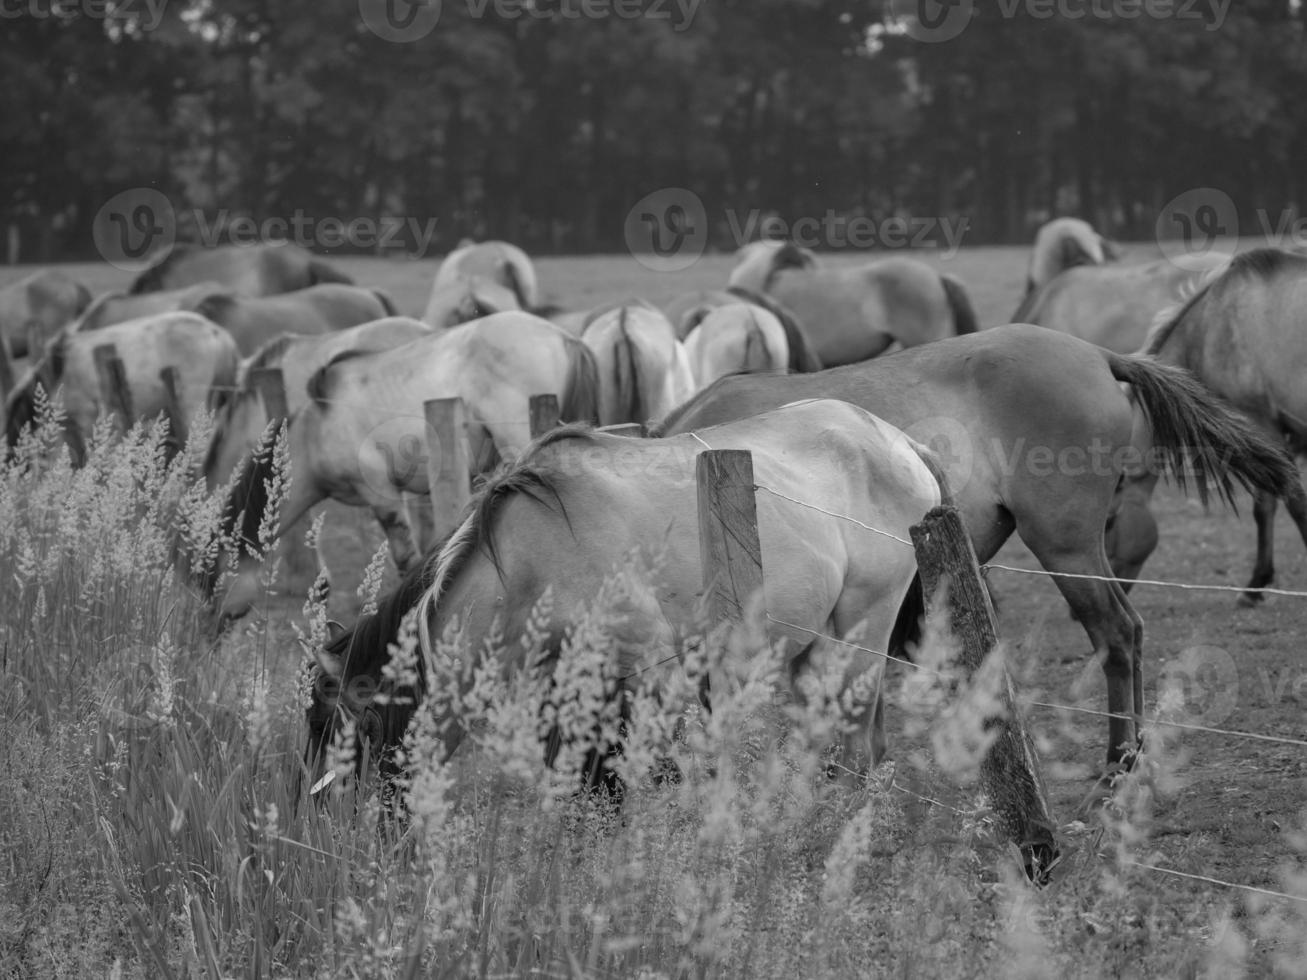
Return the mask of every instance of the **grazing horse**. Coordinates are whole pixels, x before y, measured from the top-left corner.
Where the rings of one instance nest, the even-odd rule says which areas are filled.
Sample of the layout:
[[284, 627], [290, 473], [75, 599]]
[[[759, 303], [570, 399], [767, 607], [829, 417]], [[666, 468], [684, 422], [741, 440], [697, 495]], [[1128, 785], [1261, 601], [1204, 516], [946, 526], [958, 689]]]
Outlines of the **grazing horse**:
[[351, 278], [298, 245], [283, 242], [251, 245], [228, 245], [209, 248], [191, 244], [176, 244], [156, 258], [135, 279], [129, 291], [134, 294], [166, 290], [211, 281], [250, 296], [265, 296], [301, 289], [321, 283], [353, 283]]
[[203, 282], [177, 289], [141, 294], [130, 294], [122, 292], [108, 292], [97, 297], [70, 328], [73, 332], [97, 330], [109, 325], [167, 312], [180, 311], [196, 312], [197, 307], [211, 295], [226, 293], [226, 288], [215, 282]]
[[758, 308], [775, 317], [784, 330], [788, 352], [788, 368], [791, 372], [806, 373], [821, 370], [823, 365], [812, 344], [805, 329], [790, 309], [771, 296], [738, 286], [732, 286], [724, 290], [700, 290], [685, 294], [669, 303], [664, 313], [673, 324], [679, 339], [685, 341], [692, 330], [716, 308], [743, 302]]
[[[283, 334], [268, 342], [241, 364], [233, 395], [223, 402], [214, 419], [214, 429], [202, 470], [211, 492], [231, 477], [239, 465], [256, 450], [270, 419], [261, 391], [252, 381], [256, 370], [273, 367], [281, 370], [287, 410], [291, 418], [299, 414], [309, 403], [307, 384], [314, 374], [345, 352], [354, 351], [363, 353], [391, 349], [432, 333], [431, 328], [419, 321], [401, 317], [389, 317], [325, 335]], [[286, 560], [289, 592], [302, 593], [313, 583], [323, 565], [320, 554], [313, 555], [303, 543], [303, 535], [292, 529], [279, 541], [279, 555]]]
[[[466, 405], [469, 458], [475, 474], [490, 468], [498, 459], [511, 460], [529, 443], [529, 400], [533, 394], [556, 393], [562, 421], [593, 420], [597, 412], [598, 386], [593, 357], [585, 345], [544, 320], [521, 311], [488, 317], [396, 347], [371, 353], [345, 351], [316, 371], [306, 384], [310, 402], [289, 423], [288, 448], [294, 480], [279, 509], [277, 535], [296, 522], [309, 508], [328, 498], [371, 509], [386, 530], [393, 558], [400, 571], [407, 571], [419, 556], [404, 511], [404, 494], [429, 494], [428, 467], [423, 460], [428, 443], [424, 404], [427, 400], [460, 397]], [[265, 439], [251, 456], [227, 503], [224, 529], [254, 542], [268, 502], [266, 486], [274, 465]], [[236, 577], [221, 602], [219, 612], [226, 619], [244, 614], [257, 594], [257, 564], [242, 556]], [[236, 516], [245, 514], [241, 528], [232, 527]]]
[[14, 357], [33, 356], [28, 350], [28, 332], [31, 327], [38, 327], [43, 343], [80, 315], [91, 302], [91, 294], [83, 284], [57, 269], [45, 269], [33, 273], [0, 289], [0, 342], [8, 342], [10, 351]]
[[[1258, 429], [1272, 439], [1283, 442], [1296, 457], [1307, 451], [1307, 387], [1302, 383], [1307, 366], [1307, 342], [1301, 326], [1302, 311], [1307, 301], [1307, 256], [1271, 247], [1238, 254], [1224, 270], [1212, 270], [1196, 293], [1179, 308], [1161, 316], [1143, 351], [1157, 360], [1187, 369], [1199, 378], [1207, 388], [1245, 414]], [[1278, 499], [1282, 498], [1305, 543], [1307, 539], [1307, 499], [1297, 481], [1283, 488], [1257, 487], [1254, 496], [1254, 516], [1257, 528], [1257, 555], [1248, 590], [1261, 589], [1273, 583], [1273, 524]], [[1157, 476], [1146, 472], [1136, 476], [1122, 513], [1133, 523], [1114, 545], [1137, 553], [1140, 566], [1157, 537], [1146, 505]], [[1239, 603], [1252, 606], [1265, 598], [1259, 591], [1243, 592]]]
[[433, 293], [463, 278], [481, 279], [498, 284], [513, 293], [518, 308], [535, 312], [540, 305], [538, 280], [532, 261], [521, 248], [503, 241], [490, 241], [478, 243], [465, 241], [445, 258], [438, 271], [433, 286]]
[[661, 417], [693, 394], [697, 389], [684, 347], [676, 338], [670, 322], [654, 307], [637, 301], [595, 311], [582, 330], [581, 339], [594, 353], [600, 384], [599, 422], [603, 426], [625, 423], [643, 423]]
[[35, 385], [47, 379], [62, 387], [69, 439], [75, 462], [81, 462], [97, 419], [106, 408], [92, 351], [102, 345], [113, 344], [124, 366], [134, 416], [128, 422], [151, 418], [168, 409], [167, 394], [160, 376], [164, 367], [176, 368], [180, 418], [174, 418], [174, 439], [183, 444], [197, 415], [211, 405], [213, 390], [229, 388], [235, 382], [239, 357], [234, 341], [222, 328], [191, 312], [169, 312], [116, 324], [92, 332], [64, 333], [50, 343], [43, 356], [9, 397], [6, 407], [8, 444], [13, 447], [24, 425], [35, 420]]
[[349, 285], [330, 283], [267, 297], [252, 297], [226, 292], [208, 295], [193, 309], [227, 329], [235, 339], [243, 355], [249, 356], [263, 344], [282, 333], [323, 334], [396, 315], [395, 306], [381, 291]]
[[1070, 268], [1027, 295], [1013, 317], [1013, 321], [1031, 323], [1061, 331], [1118, 353], [1131, 353], [1143, 347], [1150, 326], [1159, 312], [1181, 301], [1208, 270], [1224, 266], [1229, 257], [1216, 253], [1203, 256], [1195, 255], [1187, 258], [1185, 268], [1164, 259], [1138, 266], [1084, 265]]
[[772, 296], [795, 313], [810, 338], [823, 365], [832, 366], [853, 363], [883, 354], [895, 341], [906, 349], [947, 337], [975, 332], [978, 327], [974, 310], [961, 281], [912, 258], [894, 257], [851, 268], [822, 268], [813, 252], [786, 241], [758, 241], [740, 248], [729, 284]]
[[785, 373], [788, 367], [789, 351], [783, 327], [773, 315], [751, 304], [735, 303], [713, 308], [687, 335], [684, 345], [697, 388], [704, 387], [721, 377], [737, 373]]
[[437, 329], [448, 329], [493, 314], [523, 309], [515, 293], [503, 285], [485, 277], [460, 275], [435, 284], [422, 317], [424, 322]]
[[1037, 231], [1028, 270], [1025, 295], [1027, 297], [1069, 269], [1082, 266], [1100, 266], [1119, 257], [1117, 247], [1095, 231], [1089, 223], [1079, 218], [1063, 217], [1048, 221]]
[[[666, 440], [629, 440], [580, 427], [556, 429], [535, 442], [515, 468], [487, 484], [463, 523], [370, 615], [316, 653], [322, 674], [335, 683], [313, 685], [306, 762], [315, 781], [324, 774], [326, 749], [344, 719], [354, 719], [386, 776], [398, 773], [395, 755], [426, 686], [434, 681], [434, 644], [454, 622], [472, 655], [486, 650], [506, 676], [528, 667], [520, 638], [528, 627], [543, 639], [546, 669], [553, 670], [569, 630], [592, 606], [605, 581], [629, 569], [606, 636], [613, 674], [622, 679], [641, 674], [653, 684], [703, 631], [697, 608], [703, 593], [696, 496], [696, 456], [707, 447], [750, 450], [758, 483], [816, 505], [802, 508], [772, 493], [756, 495], [766, 613], [782, 623], [767, 627], [771, 638], [783, 644], [788, 669], [779, 680], [791, 682], [842, 638], [854, 632], [874, 651], [898, 650], [921, 610], [913, 548], [831, 515], [844, 515], [901, 536], [941, 499], [940, 471], [927, 452], [891, 426], [854, 406], [829, 400], [808, 400], [766, 414]], [[848, 662], [837, 698], [849, 726], [842, 740], [844, 767], [862, 774], [884, 750], [881, 698], [884, 659], [862, 653]], [[421, 652], [418, 689], [380, 704], [358, 698], [357, 691], [378, 691], [402, 618], [416, 607]], [[457, 718], [437, 716], [447, 759], [466, 734]], [[551, 592], [546, 623], [531, 618], [543, 591]], [[338, 699], [326, 692], [356, 692]]]
[[[654, 434], [675, 434], [755, 414], [800, 398], [837, 397], [865, 408], [928, 445], [946, 440], [945, 470], [980, 561], [989, 560], [1015, 530], [1049, 573], [1087, 633], [1106, 675], [1110, 710], [1108, 764], [1121, 763], [1136, 746], [1137, 723], [1143, 714], [1142, 651], [1143, 623], [1113, 575], [1104, 551], [1104, 530], [1133, 445], [1136, 402], [1149, 422], [1151, 443], [1162, 465], [1181, 480], [1191, 467], [1204, 499], [1211, 485], [1228, 501], [1234, 483], [1281, 496], [1299, 481], [1291, 462], [1277, 446], [1216, 398], [1186, 371], [1147, 358], [1118, 355], [1050, 330], [1017, 323], [900, 352], [881, 359], [807, 375], [740, 375], [723, 378], [670, 415]], [[1133, 399], [1122, 390], [1122, 381], [1133, 386]]]

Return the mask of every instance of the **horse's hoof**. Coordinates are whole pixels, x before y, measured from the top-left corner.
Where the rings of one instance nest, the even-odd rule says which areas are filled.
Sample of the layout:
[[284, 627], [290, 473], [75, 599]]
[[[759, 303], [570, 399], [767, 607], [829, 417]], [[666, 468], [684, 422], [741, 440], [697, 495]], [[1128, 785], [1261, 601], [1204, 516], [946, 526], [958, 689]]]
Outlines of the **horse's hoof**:
[[1256, 593], [1244, 592], [1239, 595], [1237, 599], [1237, 605], [1242, 608], [1255, 608], [1261, 605], [1264, 601], [1264, 593]]

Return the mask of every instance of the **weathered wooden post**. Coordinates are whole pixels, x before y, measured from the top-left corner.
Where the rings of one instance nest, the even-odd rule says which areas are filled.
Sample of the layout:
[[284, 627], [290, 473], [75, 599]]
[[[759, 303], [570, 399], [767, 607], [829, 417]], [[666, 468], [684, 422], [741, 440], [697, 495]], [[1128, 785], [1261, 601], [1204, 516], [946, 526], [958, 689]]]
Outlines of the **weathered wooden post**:
[[169, 424], [169, 436], [168, 443], [170, 455], [180, 450], [185, 444], [187, 433], [179, 395], [179, 373], [176, 367], [169, 365], [160, 370], [160, 379], [164, 393], [165, 416]]
[[93, 360], [100, 386], [101, 402], [105, 410], [118, 415], [122, 432], [127, 432], [131, 427], [134, 417], [131, 395], [126, 376], [125, 366], [116, 353], [116, 349], [111, 343], [95, 347], [92, 352]]
[[461, 398], [433, 399], [424, 402], [424, 412], [427, 428], [428, 455], [427, 466], [435, 540], [440, 540], [457, 525], [470, 498], [470, 467], [465, 408]]
[[13, 365], [13, 359], [8, 339], [5, 334], [0, 333], [0, 406], [6, 401], [10, 393], [14, 390], [15, 376]]
[[279, 367], [257, 368], [250, 373], [250, 384], [261, 396], [269, 422], [280, 422], [289, 419], [289, 411], [283, 375]]
[[596, 431], [618, 436], [634, 438], [643, 438], [645, 435], [645, 426], [640, 423], [621, 423], [598, 428]]
[[[762, 591], [764, 582], [757, 519], [752, 454], [745, 450], [709, 450], [699, 454], [696, 461], [697, 503], [704, 592], [710, 629], [722, 623], [741, 624], [752, 600]], [[728, 690], [720, 661], [708, 663], [709, 689]]]
[[560, 425], [560, 413], [558, 400], [556, 395], [549, 393], [530, 396], [529, 403], [530, 435], [533, 440]]
[[[1019, 713], [1012, 678], [1005, 668], [1001, 689], [997, 692], [1001, 711], [984, 721], [985, 729], [1002, 729], [980, 764], [980, 780], [1000, 819], [1005, 834], [1019, 846], [1032, 878], [1040, 879], [1057, 853], [1054, 828], [1034, 747]], [[952, 631], [960, 648], [956, 659], [969, 680], [977, 674], [985, 658], [999, 642], [995, 616], [967, 531], [956, 508], [945, 506], [931, 509], [919, 524], [910, 529], [928, 607], [942, 599], [941, 588], [946, 592]]]

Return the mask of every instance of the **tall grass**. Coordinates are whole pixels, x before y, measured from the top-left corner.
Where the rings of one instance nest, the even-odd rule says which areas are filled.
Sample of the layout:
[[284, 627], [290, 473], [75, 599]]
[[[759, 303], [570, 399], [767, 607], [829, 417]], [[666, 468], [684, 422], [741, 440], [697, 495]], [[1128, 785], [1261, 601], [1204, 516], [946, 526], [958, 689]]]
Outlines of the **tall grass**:
[[[1155, 732], [1144, 759], [1098, 816], [1061, 828], [1066, 857], [1053, 886], [1035, 892], [966, 779], [985, 740], [958, 711], [939, 721], [939, 696], [916, 681], [897, 702], [892, 746], [909, 723], [920, 735], [863, 782], [831, 780], [826, 773], [840, 717], [818, 676], [799, 699], [776, 697], [777, 658], [754, 629], [718, 638], [704, 655], [632, 688], [625, 722], [614, 709], [608, 642], [611, 609], [621, 606], [621, 574], [574, 632], [551, 689], [530, 672], [503, 677], [492, 651], [467, 651], [448, 635], [434, 653], [442, 701], [467, 723], [468, 744], [445, 766], [429, 712], [420, 712], [408, 744], [407, 819], [388, 819], [370, 786], [342, 778], [321, 807], [301, 801], [304, 696], [313, 680], [287, 630], [254, 622], [215, 640], [209, 615], [172, 567], [178, 528], [192, 547], [216, 559], [216, 502], [190, 477], [205, 431], [169, 463], [162, 430], [142, 425], [121, 439], [106, 425], [96, 433], [85, 468], [74, 471], [55, 436], [58, 408], [45, 406], [42, 425], [0, 471], [0, 779], [0, 849], [6, 886], [0, 893], [0, 975], [8, 977], [403, 977], [426, 976], [713, 977], [1237, 975], [1249, 967], [1301, 974], [1304, 905], [1272, 901], [1247, 905], [1219, 891], [1181, 890], [1137, 868], [1149, 860], [1151, 810], [1184, 768], [1176, 748]], [[576, 791], [588, 749], [615, 736], [624, 725], [626, 751], [613, 762], [627, 787], [622, 807]], [[554, 724], [570, 734], [552, 770], [541, 764], [540, 734]], [[697, 708], [698, 670], [721, 662], [711, 713]], [[396, 646], [395, 670], [411, 670], [416, 652], [411, 628]], [[308, 638], [322, 630], [323, 607], [310, 602], [298, 626]], [[1301, 872], [1290, 868], [1281, 886], [1307, 896]], [[847, 665], [831, 656], [825, 678], [844, 677]], [[1307, 849], [1302, 835], [1286, 840], [1286, 851]], [[379, 583], [379, 563], [366, 578], [368, 593]], [[949, 758], [929, 760], [929, 743]]]

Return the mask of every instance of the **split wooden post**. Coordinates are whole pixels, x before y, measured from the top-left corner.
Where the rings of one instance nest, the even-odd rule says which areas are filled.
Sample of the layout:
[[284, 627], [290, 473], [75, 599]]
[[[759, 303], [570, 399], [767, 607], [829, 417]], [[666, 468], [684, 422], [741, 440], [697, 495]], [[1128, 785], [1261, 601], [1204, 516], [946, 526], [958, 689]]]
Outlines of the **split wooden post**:
[[160, 379], [164, 393], [165, 415], [169, 423], [169, 448], [172, 453], [178, 451], [184, 446], [187, 434], [179, 394], [179, 372], [175, 366], [169, 365], [160, 370]]
[[551, 393], [530, 396], [529, 402], [530, 436], [533, 440], [560, 425], [560, 412], [557, 396]]
[[0, 405], [7, 401], [8, 395], [14, 390], [15, 376], [13, 365], [13, 359], [8, 339], [4, 333], [0, 332]]
[[[999, 640], [991, 598], [981, 576], [970, 538], [955, 506], [933, 507], [910, 531], [928, 607], [941, 599], [940, 588], [946, 589], [952, 631], [960, 648], [956, 659], [970, 681]], [[1010, 673], [1004, 668], [998, 699], [1002, 710], [985, 721], [985, 729], [1002, 729], [980, 764], [980, 780], [1000, 819], [1005, 834], [1018, 845], [1033, 877], [1048, 867], [1057, 850], [1046, 792], [1033, 744], [1024, 726]]]
[[125, 366], [111, 343], [93, 347], [93, 360], [100, 386], [101, 400], [106, 410], [118, 414], [121, 426], [121, 431], [125, 432], [131, 428], [134, 417], [130, 390], [128, 386]]
[[428, 449], [427, 469], [435, 540], [441, 540], [456, 527], [471, 497], [470, 482], [470, 465], [465, 406], [461, 398], [432, 399], [424, 402]]
[[267, 416], [269, 422], [280, 422], [289, 419], [289, 411], [283, 375], [280, 368], [267, 367], [253, 370], [250, 374], [250, 385], [261, 395]]
[[621, 423], [598, 428], [596, 431], [618, 436], [634, 438], [643, 438], [645, 435], [645, 428], [643, 424], [639, 423]]

